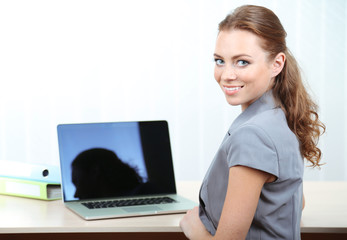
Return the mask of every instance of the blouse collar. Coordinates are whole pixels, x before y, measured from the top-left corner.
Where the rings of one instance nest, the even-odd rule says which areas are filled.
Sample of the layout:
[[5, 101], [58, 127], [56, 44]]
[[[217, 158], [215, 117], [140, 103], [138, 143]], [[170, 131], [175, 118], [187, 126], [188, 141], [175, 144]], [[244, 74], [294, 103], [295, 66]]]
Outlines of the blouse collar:
[[261, 97], [246, 108], [234, 121], [231, 126], [229, 130], [229, 134], [235, 129], [236, 129], [242, 124], [250, 119], [256, 115], [265, 111], [280, 107], [275, 103], [275, 101], [272, 92], [272, 90], [268, 90], [270, 91], [265, 92]]

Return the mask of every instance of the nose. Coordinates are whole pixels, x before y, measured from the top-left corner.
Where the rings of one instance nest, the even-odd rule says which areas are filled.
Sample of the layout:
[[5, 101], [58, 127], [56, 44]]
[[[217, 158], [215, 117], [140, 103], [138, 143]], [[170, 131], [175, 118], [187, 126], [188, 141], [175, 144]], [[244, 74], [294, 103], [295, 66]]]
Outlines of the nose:
[[225, 81], [230, 80], [235, 80], [237, 77], [236, 69], [232, 66], [225, 66], [224, 70], [223, 70], [221, 78]]

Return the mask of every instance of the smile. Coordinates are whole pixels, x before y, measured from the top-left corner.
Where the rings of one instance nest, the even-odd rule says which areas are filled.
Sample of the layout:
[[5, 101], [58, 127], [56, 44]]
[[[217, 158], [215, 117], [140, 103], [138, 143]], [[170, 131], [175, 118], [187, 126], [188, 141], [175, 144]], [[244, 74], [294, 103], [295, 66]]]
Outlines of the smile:
[[243, 87], [244, 86], [235, 86], [229, 87], [223, 86], [225, 94], [227, 95], [231, 95], [230, 96], [235, 94], [239, 92]]
[[225, 90], [230, 91], [235, 91], [240, 89], [243, 87], [225, 87], [224, 86]]

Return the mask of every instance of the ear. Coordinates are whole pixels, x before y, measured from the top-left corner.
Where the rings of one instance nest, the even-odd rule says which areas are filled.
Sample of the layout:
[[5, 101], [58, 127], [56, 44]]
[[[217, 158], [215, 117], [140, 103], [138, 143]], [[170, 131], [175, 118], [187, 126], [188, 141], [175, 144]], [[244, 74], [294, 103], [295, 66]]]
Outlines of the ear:
[[272, 65], [272, 77], [276, 77], [282, 70], [284, 66], [286, 59], [286, 57], [284, 53], [280, 52], [281, 53], [278, 53], [276, 57], [274, 59]]

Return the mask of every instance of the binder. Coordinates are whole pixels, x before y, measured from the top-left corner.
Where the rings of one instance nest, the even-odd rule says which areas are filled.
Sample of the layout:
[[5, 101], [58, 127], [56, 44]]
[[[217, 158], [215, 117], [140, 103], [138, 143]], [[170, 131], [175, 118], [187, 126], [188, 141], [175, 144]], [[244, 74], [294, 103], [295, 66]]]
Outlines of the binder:
[[54, 182], [40, 181], [14, 178], [10, 177], [0, 177], [0, 194], [7, 195], [22, 197], [37, 199], [46, 200], [52, 200], [61, 199], [61, 187], [60, 183]]
[[52, 165], [34, 164], [16, 161], [0, 160], [0, 177], [10, 177], [22, 179], [26, 179], [36, 181], [55, 182], [60, 183], [61, 180], [60, 175], [60, 171], [59, 166]]

